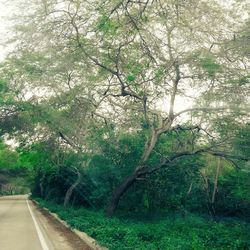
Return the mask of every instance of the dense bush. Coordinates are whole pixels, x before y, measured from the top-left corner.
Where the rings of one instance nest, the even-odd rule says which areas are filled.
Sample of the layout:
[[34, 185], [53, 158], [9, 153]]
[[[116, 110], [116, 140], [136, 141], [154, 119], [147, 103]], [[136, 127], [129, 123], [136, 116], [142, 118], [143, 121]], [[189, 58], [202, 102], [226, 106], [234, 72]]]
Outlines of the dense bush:
[[85, 232], [96, 239], [102, 245], [107, 247], [111, 250], [116, 249], [126, 250], [130, 249], [151, 250], [164, 249], [168, 250], [172, 249], [189, 250], [246, 250], [250, 248], [250, 225], [239, 220], [230, 220], [217, 222], [200, 217], [189, 215], [185, 217], [181, 217], [172, 215], [159, 221], [141, 222], [116, 218], [110, 219], [106, 218], [102, 212], [96, 212], [92, 210], [88, 210], [83, 208], [76, 209], [72, 208], [64, 208], [53, 203], [38, 199], [40, 205], [46, 207], [52, 212], [56, 213], [72, 227]]
[[22, 164], [20, 160], [20, 156], [18, 152], [17, 152], [12, 148], [10, 146], [6, 145], [0, 140], [0, 195], [22, 194], [27, 193], [28, 193], [30, 189], [30, 185], [28, 175], [28, 171]]
[[[122, 217], [127, 216], [153, 218], [163, 214], [178, 212], [184, 213], [191, 212], [202, 214], [210, 214], [214, 216], [247, 216], [249, 212], [249, 187], [247, 180], [249, 176], [249, 168], [247, 164], [241, 166], [241, 170], [236, 170], [227, 161], [222, 161], [213, 205], [211, 199], [215, 183], [215, 177], [217, 162], [215, 157], [196, 155], [181, 158], [173, 162], [162, 170], [138, 179], [131, 188], [124, 196], [119, 205], [117, 215]], [[74, 188], [70, 200], [70, 205], [89, 207], [96, 209], [105, 209], [115, 189], [122, 181], [137, 165], [146, 136], [140, 133], [121, 134], [115, 142], [112, 133], [105, 137], [101, 136], [95, 143], [100, 152], [81, 154], [61, 149], [49, 141], [34, 145], [21, 153], [23, 164], [32, 169], [33, 179], [32, 192], [34, 197], [40, 197], [47, 200], [51, 200], [59, 204], [63, 203], [66, 192], [77, 179], [76, 169], [81, 175], [80, 183]], [[183, 131], [181, 145], [177, 141], [174, 133], [163, 136], [149, 161], [152, 166], [159, 162], [159, 153], [171, 155], [172, 151], [183, 150], [189, 146], [190, 135]], [[88, 160], [88, 166], [81, 165]]]

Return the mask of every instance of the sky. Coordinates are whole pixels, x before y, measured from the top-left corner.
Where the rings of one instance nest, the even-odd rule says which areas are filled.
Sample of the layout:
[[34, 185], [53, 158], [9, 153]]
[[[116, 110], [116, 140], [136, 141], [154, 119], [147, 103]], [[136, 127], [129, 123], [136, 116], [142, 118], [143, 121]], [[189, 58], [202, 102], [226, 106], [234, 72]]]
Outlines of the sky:
[[4, 20], [4, 16], [5, 16], [7, 12], [3, 2], [5, 1], [1, 0], [0, 1], [0, 60], [2, 60], [4, 56], [4, 46], [2, 44], [3, 38], [5, 37], [6, 31], [6, 22]]
[[14, 11], [14, 1], [12, 0], [0, 0], [0, 61], [2, 61], [7, 53], [7, 49], [6, 47], [3, 43], [7, 36], [10, 31], [9, 27], [8, 29], [9, 21], [8, 19], [10, 16]]

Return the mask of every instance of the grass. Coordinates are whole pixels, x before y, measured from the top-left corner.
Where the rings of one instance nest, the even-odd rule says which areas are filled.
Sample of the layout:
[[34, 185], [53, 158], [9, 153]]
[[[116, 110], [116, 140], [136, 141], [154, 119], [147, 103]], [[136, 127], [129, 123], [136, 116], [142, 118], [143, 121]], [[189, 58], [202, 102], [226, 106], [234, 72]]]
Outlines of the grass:
[[63, 206], [42, 200], [37, 199], [41, 206], [48, 208], [52, 212], [57, 213], [59, 217], [68, 223], [72, 227], [85, 232], [90, 236], [94, 238], [102, 245], [107, 247], [111, 250], [158, 250], [222, 250], [245, 250], [250, 249], [250, 224], [237, 220], [230, 220], [223, 222], [217, 222], [196, 216], [178, 217], [167, 218], [158, 222], [153, 223], [139, 222], [115, 218], [110, 219], [106, 218], [102, 212], [93, 211], [83, 208], [76, 209], [74, 208], [64, 208]]

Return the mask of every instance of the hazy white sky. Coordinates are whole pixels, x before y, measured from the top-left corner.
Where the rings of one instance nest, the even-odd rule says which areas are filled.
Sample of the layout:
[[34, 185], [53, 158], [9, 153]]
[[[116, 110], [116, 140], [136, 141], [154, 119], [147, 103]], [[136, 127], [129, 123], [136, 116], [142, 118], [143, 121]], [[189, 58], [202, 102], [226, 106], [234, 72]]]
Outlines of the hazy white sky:
[[[4, 1], [2, 0], [0, 0], [0, 43], [2, 43], [4, 37], [5, 37], [6, 31], [6, 22], [4, 20], [4, 16], [5, 16], [7, 12], [4, 5]], [[4, 59], [3, 58], [3, 51], [4, 49], [2, 44], [0, 46], [0, 60]]]
[[3, 45], [4, 41], [8, 35], [9, 29], [8, 27], [9, 23], [8, 19], [10, 16], [14, 11], [14, 7], [15, 5], [13, 0], [0, 0], [0, 60], [1, 62], [4, 58], [7, 52], [7, 50], [5, 46]]

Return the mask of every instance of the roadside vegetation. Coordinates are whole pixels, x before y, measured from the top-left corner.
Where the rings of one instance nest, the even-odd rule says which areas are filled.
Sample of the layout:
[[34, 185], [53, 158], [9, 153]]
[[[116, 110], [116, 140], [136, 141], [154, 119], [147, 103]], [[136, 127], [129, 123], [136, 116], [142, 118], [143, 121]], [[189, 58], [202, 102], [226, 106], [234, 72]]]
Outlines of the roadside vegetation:
[[65, 208], [61, 205], [37, 199], [41, 206], [48, 208], [52, 212], [57, 213], [61, 219], [65, 220], [70, 226], [86, 233], [97, 240], [100, 245], [108, 247], [111, 250], [120, 249], [127, 250], [132, 249], [149, 250], [156, 250], [160, 249], [165, 250], [227, 250], [250, 249], [250, 225], [242, 220], [229, 218], [216, 221], [190, 214], [183, 216], [173, 214], [169, 214], [157, 219], [153, 220], [142, 221], [137, 219], [117, 218], [108, 219], [103, 212], [99, 212], [82, 208]]
[[0, 196], [2, 195], [28, 194], [30, 191], [29, 173], [27, 168], [20, 162], [20, 158], [18, 152], [17, 152], [12, 148], [11, 148], [0, 141]]
[[250, 87], [250, 49], [249, 40], [250, 32], [249, 5], [248, 1], [234, 1], [226, 6], [220, 0], [204, 1], [195, 0], [189, 1], [176, 0], [138, 1], [123, 0], [93, 1], [68, 0], [58, 1], [17, 1], [22, 11], [18, 17], [13, 18], [13, 34], [8, 43], [13, 43], [15, 48], [0, 66], [0, 182], [2, 186], [8, 183], [8, 176], [22, 176], [13, 186], [25, 186], [20, 192], [30, 189], [34, 198], [67, 221], [70, 225], [84, 231], [111, 249], [249, 249], [250, 193], [250, 109], [249, 105]]

